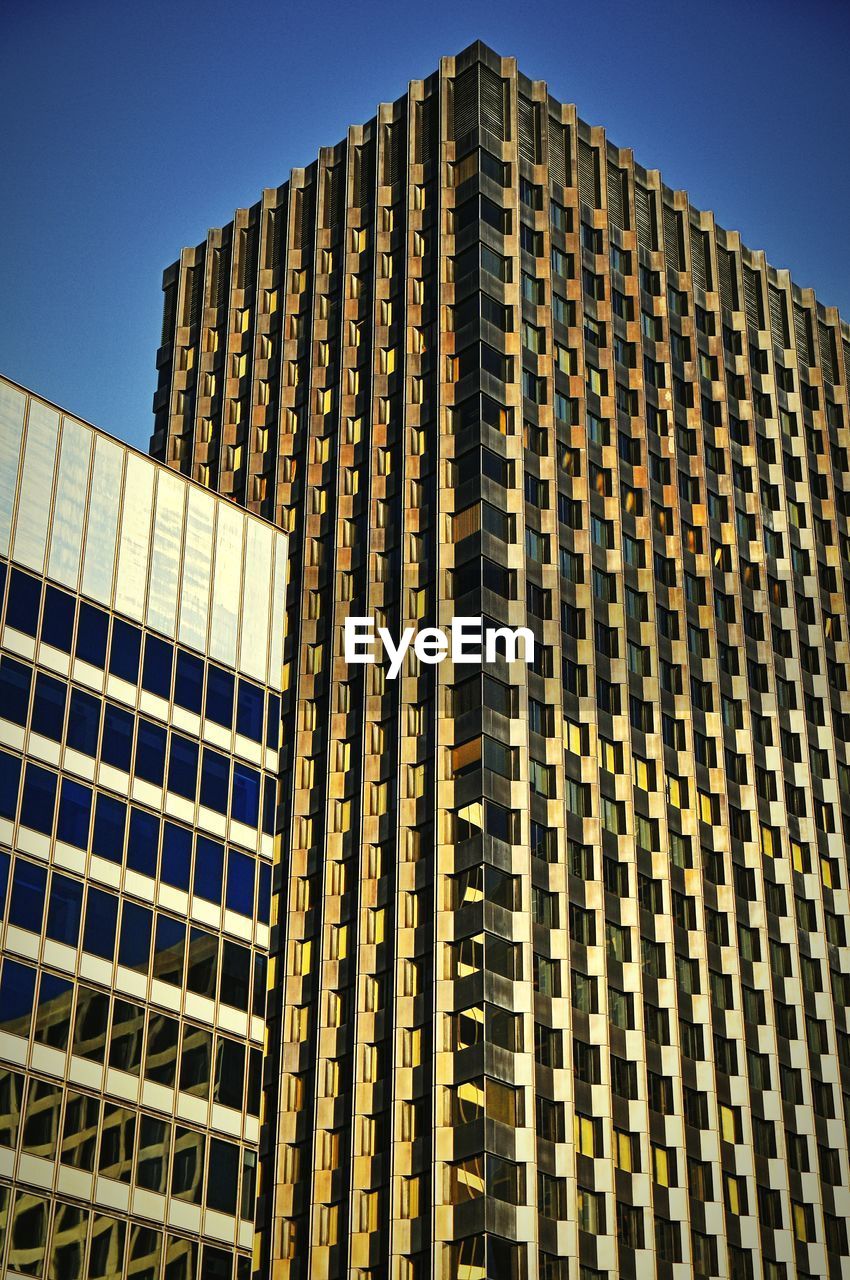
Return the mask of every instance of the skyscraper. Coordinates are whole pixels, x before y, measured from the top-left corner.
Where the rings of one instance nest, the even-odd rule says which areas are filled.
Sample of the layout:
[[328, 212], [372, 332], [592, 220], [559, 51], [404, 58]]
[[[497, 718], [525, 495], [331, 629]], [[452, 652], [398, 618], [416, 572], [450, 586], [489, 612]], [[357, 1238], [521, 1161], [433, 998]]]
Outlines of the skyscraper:
[[[290, 536], [281, 890], [266, 1081], [267, 1160], [260, 1182], [258, 1263], [262, 1274], [395, 1280], [628, 1276], [847, 1276], [849, 1075], [846, 829], [850, 820], [848, 637], [850, 332], [832, 311], [549, 94], [483, 45], [474, 45], [257, 201], [168, 269], [152, 451], [171, 466], [277, 522]], [[343, 661], [344, 619], [369, 616], [395, 634], [458, 615], [532, 627], [538, 643], [532, 668], [496, 661], [479, 672], [406, 660], [400, 678]]]
[[286, 535], [0, 378], [0, 1119], [0, 1273], [66, 1280], [117, 1280], [122, 1276], [225, 1280], [250, 1276], [258, 1155], [279, 740]]

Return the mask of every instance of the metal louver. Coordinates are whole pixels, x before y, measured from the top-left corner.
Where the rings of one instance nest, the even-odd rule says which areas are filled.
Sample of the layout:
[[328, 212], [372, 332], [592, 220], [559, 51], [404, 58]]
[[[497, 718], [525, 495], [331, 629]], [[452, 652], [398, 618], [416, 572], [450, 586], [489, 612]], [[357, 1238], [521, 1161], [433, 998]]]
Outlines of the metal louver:
[[650, 191], [639, 182], [635, 182], [635, 200], [637, 231], [639, 248], [649, 253], [655, 248], [655, 228]]
[[620, 230], [626, 229], [624, 214], [626, 203], [624, 197], [624, 174], [616, 165], [609, 163], [607, 167], [608, 209], [609, 222], [616, 228]]
[[531, 164], [537, 164], [540, 160], [540, 143], [537, 105], [524, 95], [518, 94], [518, 120], [519, 150], [520, 158]]
[[710, 280], [709, 265], [705, 233], [695, 227], [691, 226], [690, 231], [691, 259], [694, 284], [706, 293], [710, 290]]
[[505, 127], [506, 115], [505, 107], [506, 89], [504, 80], [487, 66], [479, 64], [480, 124], [501, 141], [505, 141], [507, 136]]
[[811, 321], [808, 311], [795, 303], [793, 308], [794, 316], [795, 337], [799, 356], [810, 367], [814, 362], [813, 342], [811, 330]]
[[430, 163], [435, 156], [437, 147], [437, 117], [438, 97], [435, 93], [416, 104], [415, 139], [415, 162], [424, 165]]
[[748, 324], [755, 329], [759, 330], [763, 328], [764, 318], [759, 274], [744, 263], [743, 272], [745, 302]]
[[768, 285], [768, 298], [771, 328], [774, 345], [783, 350], [789, 346], [789, 339], [786, 300], [784, 293], [772, 285]]
[[374, 141], [370, 139], [355, 150], [354, 179], [354, 196], [357, 207], [362, 209], [369, 202], [374, 180]]
[[239, 259], [237, 288], [244, 289], [249, 287], [255, 275], [256, 265], [258, 223], [256, 221], [241, 229], [239, 240]]
[[326, 170], [325, 184], [324, 226], [329, 227], [337, 225], [341, 220], [342, 212], [342, 198], [344, 187], [344, 180], [345, 168], [343, 163], [338, 163], [332, 167]]
[[717, 252], [719, 281], [722, 306], [732, 311], [737, 311], [738, 305], [737, 286], [732, 255], [729, 251], [718, 246]]
[[824, 379], [834, 385], [836, 381], [836, 366], [833, 334], [830, 328], [821, 321], [818, 321], [818, 330], [821, 365]]
[[161, 346], [173, 340], [176, 316], [177, 292], [177, 284], [171, 284], [164, 291], [163, 318], [161, 336]]
[[595, 208], [599, 206], [598, 153], [596, 149], [584, 141], [580, 139], [578, 159], [579, 163], [579, 186], [580, 198], [582, 202]]
[[680, 224], [679, 214], [664, 203], [663, 208], [663, 221], [665, 260], [668, 271], [680, 271], [682, 267]]
[[569, 136], [568, 128], [550, 114], [549, 121], [549, 165], [551, 181], [563, 187], [567, 186], [570, 169]]

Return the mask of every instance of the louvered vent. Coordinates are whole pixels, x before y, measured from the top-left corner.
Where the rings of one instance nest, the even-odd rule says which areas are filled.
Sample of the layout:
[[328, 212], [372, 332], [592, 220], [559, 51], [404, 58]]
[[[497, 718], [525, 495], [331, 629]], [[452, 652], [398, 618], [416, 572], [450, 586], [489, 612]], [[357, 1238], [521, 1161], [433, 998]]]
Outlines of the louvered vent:
[[626, 205], [624, 186], [624, 173], [615, 165], [609, 163], [607, 167], [607, 177], [608, 215], [610, 224], [621, 231], [626, 229], [625, 213]]
[[197, 325], [200, 319], [203, 293], [203, 266], [196, 266], [188, 270], [185, 283], [184, 306], [184, 315], [183, 324], [192, 327]]
[[344, 163], [338, 163], [331, 168], [325, 170], [325, 190], [324, 223], [325, 227], [334, 227], [340, 223], [343, 211], [343, 200], [345, 167]]
[[664, 259], [667, 264], [667, 271], [682, 271], [682, 233], [681, 220], [675, 209], [671, 209], [666, 205], [662, 205], [664, 222]]
[[241, 229], [239, 239], [239, 255], [237, 287], [241, 289], [249, 288], [255, 277], [257, 250], [257, 239], [258, 225], [256, 221]]
[[173, 341], [176, 316], [177, 294], [177, 284], [171, 284], [164, 290], [163, 315], [161, 338], [161, 346]]
[[479, 63], [480, 69], [479, 93], [480, 97], [480, 117], [482, 126], [501, 141], [506, 141], [506, 85], [502, 78], [487, 66]]
[[402, 150], [403, 134], [401, 122], [396, 121], [395, 123], [384, 125], [382, 167], [384, 185], [392, 186], [400, 179], [402, 172]]
[[691, 226], [690, 234], [692, 269], [694, 284], [705, 292], [709, 291], [711, 286], [706, 236], [698, 228]]
[[460, 139], [477, 127], [478, 121], [478, 65], [475, 64], [456, 77], [453, 83], [453, 134], [454, 140]]
[[794, 303], [794, 321], [796, 341], [799, 358], [810, 367], [814, 362], [813, 340], [811, 330], [811, 320], [807, 310]]
[[436, 92], [422, 101], [416, 102], [416, 111], [415, 162], [424, 165], [430, 163], [437, 154], [438, 97]]
[[308, 251], [312, 248], [313, 227], [315, 216], [315, 186], [312, 184], [299, 190], [296, 221], [296, 247], [303, 251]]
[[361, 209], [370, 202], [374, 183], [374, 145], [371, 139], [355, 150], [354, 194], [357, 207]]
[[842, 340], [843, 354], [845, 387], [850, 388], [850, 344], [846, 340]]
[[721, 300], [722, 306], [735, 312], [738, 308], [738, 298], [733, 256], [731, 252], [718, 246], [718, 266]]
[[518, 114], [519, 150], [520, 158], [531, 164], [539, 163], [539, 147], [538, 142], [537, 111], [536, 104], [521, 93], [518, 97]]
[[837, 382], [834, 340], [832, 330], [822, 322], [818, 320], [818, 330], [821, 365], [824, 379], [833, 385]]
[[639, 248], [648, 253], [655, 249], [657, 241], [654, 202], [654, 197], [647, 188], [637, 181], [635, 187], [635, 200], [637, 231]]
[[600, 202], [599, 158], [597, 149], [580, 139], [579, 144], [579, 182], [580, 198], [582, 202], [597, 209]]
[[556, 184], [563, 187], [569, 185], [570, 162], [569, 139], [569, 132], [567, 127], [550, 115], [549, 120], [549, 158], [550, 178]]
[[789, 347], [789, 339], [786, 300], [784, 293], [773, 285], [768, 285], [768, 296], [771, 328], [774, 345], [778, 348], [783, 350]]
[[745, 302], [748, 324], [754, 328], [759, 330], [764, 327], [764, 319], [761, 287], [759, 274], [745, 264], [743, 270]]

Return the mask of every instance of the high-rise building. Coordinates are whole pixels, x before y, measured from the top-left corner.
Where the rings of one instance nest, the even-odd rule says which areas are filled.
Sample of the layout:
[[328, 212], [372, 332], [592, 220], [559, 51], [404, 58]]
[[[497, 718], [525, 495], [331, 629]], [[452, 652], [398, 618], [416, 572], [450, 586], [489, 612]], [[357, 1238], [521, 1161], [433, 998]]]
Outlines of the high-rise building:
[[0, 1274], [48, 1279], [241, 1280], [251, 1273], [274, 855], [287, 539], [279, 530], [0, 378]]
[[[289, 177], [168, 269], [152, 451], [172, 467], [275, 521], [290, 534], [279, 933], [275, 939], [256, 1264], [261, 1276], [541, 1280], [693, 1275], [774, 1280], [847, 1275], [850, 953], [847, 949], [850, 701], [848, 667], [850, 329], [830, 310], [565, 105], [478, 43]], [[344, 620], [369, 616], [395, 634], [461, 614], [532, 627], [537, 641], [533, 667], [497, 660], [480, 670], [406, 660], [400, 675], [344, 662]]]

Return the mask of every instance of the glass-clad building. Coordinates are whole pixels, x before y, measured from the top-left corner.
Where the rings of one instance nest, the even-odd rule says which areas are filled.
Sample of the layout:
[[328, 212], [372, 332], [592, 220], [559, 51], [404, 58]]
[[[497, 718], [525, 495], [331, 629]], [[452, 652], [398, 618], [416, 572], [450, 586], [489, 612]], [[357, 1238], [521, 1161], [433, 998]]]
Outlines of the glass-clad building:
[[0, 1170], [0, 1275], [99, 1280], [122, 1277], [227, 1280], [250, 1275], [257, 1179], [278, 772], [287, 538], [279, 530], [6, 381], [0, 381]]

